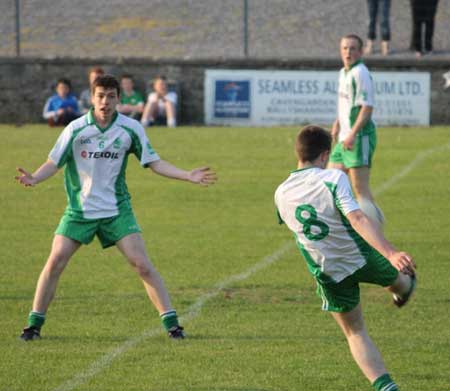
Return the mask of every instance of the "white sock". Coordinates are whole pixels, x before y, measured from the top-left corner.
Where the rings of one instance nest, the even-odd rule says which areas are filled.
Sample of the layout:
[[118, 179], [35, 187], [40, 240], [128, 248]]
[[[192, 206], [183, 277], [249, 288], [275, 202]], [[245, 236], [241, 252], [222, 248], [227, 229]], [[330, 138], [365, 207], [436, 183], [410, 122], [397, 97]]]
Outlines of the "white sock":
[[174, 118], [169, 118], [171, 119], [167, 119], [167, 126], [170, 127], [176, 127], [176, 119]]

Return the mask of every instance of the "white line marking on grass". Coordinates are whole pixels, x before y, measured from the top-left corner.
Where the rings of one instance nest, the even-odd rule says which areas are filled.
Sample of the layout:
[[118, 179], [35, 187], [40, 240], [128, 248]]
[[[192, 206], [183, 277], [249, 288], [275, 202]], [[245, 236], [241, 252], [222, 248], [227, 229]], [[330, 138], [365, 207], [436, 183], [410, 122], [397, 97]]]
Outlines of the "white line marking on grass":
[[[180, 321], [187, 321], [197, 317], [205, 303], [218, 295], [219, 293], [232, 284], [247, 279], [252, 275], [278, 261], [286, 253], [289, 248], [293, 247], [293, 242], [290, 240], [272, 254], [263, 258], [263, 259], [245, 271], [241, 273], [231, 276], [219, 283], [215, 285], [211, 291], [199, 297], [187, 310], [185, 314], [180, 317]], [[163, 333], [162, 327], [159, 327], [145, 331], [140, 335], [130, 339], [92, 363], [86, 370], [77, 374], [71, 379], [59, 386], [53, 391], [69, 391], [83, 384], [103, 370], [109, 367], [114, 359], [131, 349], [142, 342], [146, 339]]]
[[416, 156], [410, 163], [403, 167], [400, 171], [385, 182], [374, 191], [374, 195], [378, 195], [387, 190], [408, 174], [418, 165], [425, 159], [431, 155], [437, 152], [445, 151], [445, 150], [450, 148], [450, 143], [449, 143], [442, 146], [430, 148], [430, 149], [420, 152]]
[[[103, 370], [109, 367], [115, 358], [123, 354], [142, 342], [146, 339], [163, 333], [162, 327], [145, 331], [140, 335], [130, 339], [92, 363], [85, 371], [79, 373], [55, 389], [54, 391], [69, 391], [83, 384]], [[272, 254], [263, 258], [263, 259], [242, 273], [234, 275], [215, 285], [211, 291], [199, 297], [187, 310], [185, 314], [180, 317], [180, 321], [188, 321], [198, 316], [205, 303], [215, 297], [222, 291], [230, 285], [236, 282], [242, 281], [259, 271], [267, 267], [281, 259], [281, 258], [293, 244], [293, 242], [287, 242]], [[390, 188], [414, 169], [420, 163], [426, 158], [433, 154], [450, 148], [450, 143], [443, 146], [434, 147], [418, 153], [414, 159], [388, 180], [374, 190], [374, 195], [379, 195]]]

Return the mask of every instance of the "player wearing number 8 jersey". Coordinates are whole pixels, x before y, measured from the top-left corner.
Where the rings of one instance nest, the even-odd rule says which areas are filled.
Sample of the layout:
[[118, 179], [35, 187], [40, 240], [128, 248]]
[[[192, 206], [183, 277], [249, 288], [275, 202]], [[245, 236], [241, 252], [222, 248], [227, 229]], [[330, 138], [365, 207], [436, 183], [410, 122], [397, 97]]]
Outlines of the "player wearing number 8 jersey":
[[297, 244], [305, 259], [309, 270], [316, 279], [319, 294], [323, 300], [323, 309], [331, 312], [333, 316], [344, 332], [355, 360], [367, 378], [377, 391], [393, 391], [398, 389], [388, 374], [380, 354], [368, 335], [363, 322], [359, 293], [359, 283], [364, 282], [376, 284], [388, 288], [393, 294], [395, 304], [400, 307], [408, 301], [415, 287], [415, 265], [411, 257], [406, 253], [397, 251], [384, 237], [378, 226], [363, 213], [353, 197], [351, 187], [347, 175], [338, 169], [325, 169], [329, 158], [331, 146], [331, 137], [328, 132], [318, 126], [306, 126], [299, 134], [296, 141], [296, 149], [298, 160], [298, 167], [275, 191], [275, 201], [280, 222], [284, 222], [295, 235]]

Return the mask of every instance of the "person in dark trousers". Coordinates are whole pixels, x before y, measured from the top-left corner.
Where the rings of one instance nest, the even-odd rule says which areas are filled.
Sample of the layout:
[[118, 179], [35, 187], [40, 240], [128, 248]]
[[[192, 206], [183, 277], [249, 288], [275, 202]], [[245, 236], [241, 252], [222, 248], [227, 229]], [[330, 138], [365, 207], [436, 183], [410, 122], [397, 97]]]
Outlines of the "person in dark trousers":
[[384, 56], [389, 54], [389, 44], [391, 37], [389, 16], [390, 18], [390, 12], [391, 0], [367, 0], [368, 11], [369, 15], [368, 34], [367, 44], [365, 50], [365, 54], [372, 54], [373, 50], [373, 45], [377, 35], [377, 19], [380, 15], [380, 24], [381, 46], [381, 52]]
[[424, 54], [430, 54], [433, 50], [433, 41], [435, 18], [438, 4], [438, 0], [410, 0], [412, 15], [412, 29], [411, 50], [415, 51], [416, 57], [420, 57]]

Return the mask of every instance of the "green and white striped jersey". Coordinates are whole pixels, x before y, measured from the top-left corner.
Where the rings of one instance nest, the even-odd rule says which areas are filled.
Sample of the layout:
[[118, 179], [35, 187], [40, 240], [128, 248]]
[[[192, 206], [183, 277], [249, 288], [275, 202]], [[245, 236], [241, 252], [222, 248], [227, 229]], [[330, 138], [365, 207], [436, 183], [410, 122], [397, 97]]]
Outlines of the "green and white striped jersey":
[[345, 216], [349, 213], [360, 208], [353, 197], [350, 184], [347, 175], [339, 170], [313, 167], [293, 171], [290, 175], [277, 189], [275, 193], [275, 203], [277, 207], [280, 223], [284, 222], [295, 235], [298, 247], [304, 256], [310, 271], [321, 283], [338, 283], [366, 264], [362, 249], [364, 241], [352, 228]]
[[153, 149], [140, 123], [124, 115], [116, 113], [110, 126], [104, 129], [100, 128], [96, 123], [91, 110], [87, 114], [72, 122], [64, 129], [50, 153], [48, 158], [59, 167], [65, 166], [65, 184], [68, 201], [67, 211], [80, 218], [91, 219], [105, 218], [114, 216], [126, 208], [131, 208], [129, 195], [125, 180], [125, 173], [129, 154], [133, 153], [139, 159], [141, 166], [146, 167], [151, 163], [160, 159], [158, 155]]
[[[349, 135], [359, 113], [361, 106], [374, 106], [374, 90], [372, 78], [367, 68], [362, 61], [357, 61], [348, 71], [343, 68], [340, 70], [339, 77], [338, 100], [338, 118], [340, 126], [340, 130], [338, 140], [343, 141]], [[375, 125], [372, 119], [369, 120], [361, 131], [364, 134], [375, 130]]]

